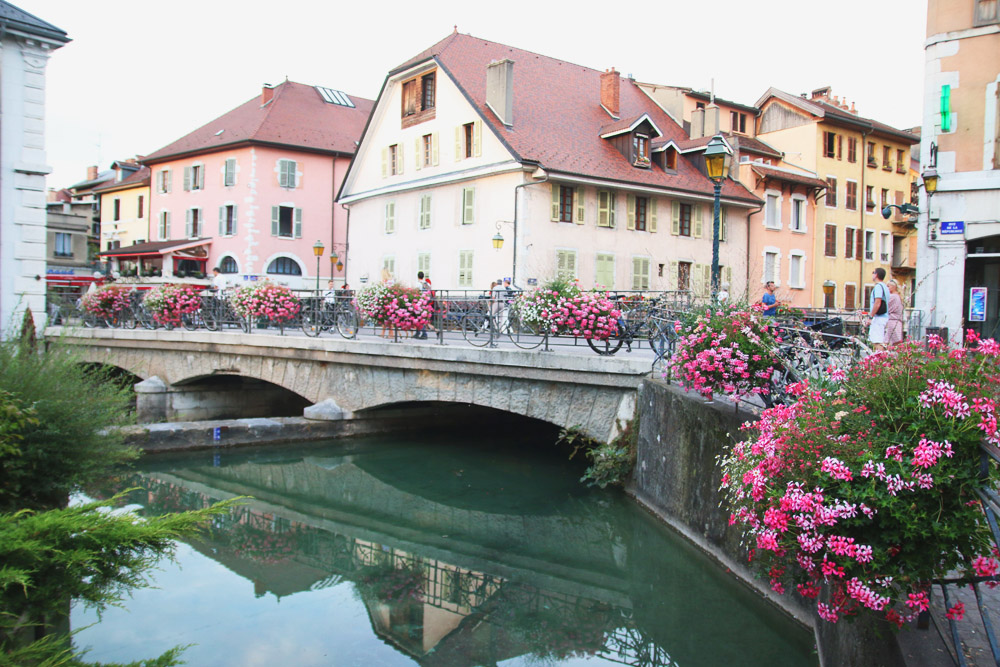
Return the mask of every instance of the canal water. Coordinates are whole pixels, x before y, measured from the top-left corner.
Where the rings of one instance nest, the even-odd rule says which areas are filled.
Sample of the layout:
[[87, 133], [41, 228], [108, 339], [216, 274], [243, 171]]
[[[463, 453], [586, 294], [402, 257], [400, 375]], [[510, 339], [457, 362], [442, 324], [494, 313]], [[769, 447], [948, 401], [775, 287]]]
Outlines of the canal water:
[[172, 647], [188, 645], [182, 657], [191, 665], [430, 665], [434, 666], [623, 664], [649, 666], [816, 665], [811, 634], [775, 611], [619, 492], [590, 489], [579, 482], [581, 467], [546, 436], [499, 434], [492, 427], [485, 432], [441, 433], [341, 440], [303, 446], [198, 452], [181, 456], [148, 457], [134, 471], [88, 493], [99, 498], [133, 486], [132, 507], [143, 515], [198, 508], [235, 496], [252, 496], [228, 515], [217, 517], [201, 538], [177, 545], [176, 562], [163, 561], [154, 575], [155, 588], [144, 589], [100, 617], [76, 604], [71, 612], [76, 644], [92, 661], [121, 662], [153, 657]]

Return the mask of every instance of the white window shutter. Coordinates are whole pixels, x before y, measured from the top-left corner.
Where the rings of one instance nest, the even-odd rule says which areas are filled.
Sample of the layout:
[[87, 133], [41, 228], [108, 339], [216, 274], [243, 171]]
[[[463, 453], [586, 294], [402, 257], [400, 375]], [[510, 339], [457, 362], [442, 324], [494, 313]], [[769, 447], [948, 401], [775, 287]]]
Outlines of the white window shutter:
[[439, 166], [439, 133], [435, 131], [432, 135], [432, 151], [431, 162], [433, 166]]
[[404, 169], [404, 144], [400, 142], [397, 146], [397, 160], [398, 174], [403, 174], [405, 170]]
[[388, 176], [388, 171], [389, 151], [388, 147], [382, 149], [382, 177], [385, 178]]
[[678, 279], [679, 266], [677, 261], [670, 261], [668, 267], [668, 289], [676, 290], [679, 288]]
[[636, 206], [635, 195], [628, 194], [627, 197], [627, 230], [635, 230]]
[[232, 216], [232, 234], [236, 236], [238, 229], [238, 207], [235, 205], [233, 205], [232, 210], [233, 211]]
[[294, 208], [294, 238], [301, 238], [302, 234], [302, 208]]
[[193, 209], [186, 209], [186, 225], [185, 238], [191, 238], [192, 234], [193, 218]]
[[577, 254], [574, 250], [567, 253], [567, 268], [569, 275], [570, 279], [577, 279], [577, 271], [576, 264]]
[[462, 220], [463, 224], [474, 224], [475, 196], [475, 190], [472, 186], [463, 190], [463, 216]]
[[419, 171], [422, 167], [422, 160], [423, 156], [422, 145], [423, 137], [418, 135], [415, 139], [415, 169]]
[[657, 230], [657, 199], [653, 197], [649, 197], [649, 219], [648, 230], [654, 234]]
[[191, 191], [191, 167], [184, 167], [184, 178], [183, 187], [184, 191]]
[[582, 186], [575, 188], [574, 193], [576, 208], [575, 222], [582, 225], [585, 221], [585, 199], [584, 195], [585, 191], [584, 187]]
[[473, 136], [474, 140], [473, 153], [473, 157], [480, 157], [482, 153], [482, 122], [478, 120], [473, 123]]
[[694, 224], [693, 235], [697, 238], [703, 238], [704, 216], [703, 214], [704, 206], [698, 204], [693, 205]]
[[671, 234], [675, 235], [679, 235], [680, 225], [680, 203], [674, 200], [671, 204]]
[[271, 236], [279, 236], [280, 230], [280, 206], [272, 206], [271, 227]]
[[598, 209], [597, 216], [597, 226], [602, 227], [610, 227], [610, 218], [609, 205], [610, 193], [606, 191], [600, 190], [598, 191], [597, 202]]
[[553, 182], [551, 186], [552, 190], [551, 221], [557, 222], [559, 221], [560, 203], [560, 196], [561, 190], [559, 185]]
[[219, 224], [218, 235], [221, 236], [225, 235], [225, 222], [226, 206], [219, 206]]
[[205, 169], [203, 164], [198, 171], [199, 182], [198, 185], [198, 189], [203, 190], [205, 187]]
[[463, 126], [461, 124], [455, 128], [455, 162], [461, 160], [464, 154], [462, 148], [463, 148], [464, 130]]

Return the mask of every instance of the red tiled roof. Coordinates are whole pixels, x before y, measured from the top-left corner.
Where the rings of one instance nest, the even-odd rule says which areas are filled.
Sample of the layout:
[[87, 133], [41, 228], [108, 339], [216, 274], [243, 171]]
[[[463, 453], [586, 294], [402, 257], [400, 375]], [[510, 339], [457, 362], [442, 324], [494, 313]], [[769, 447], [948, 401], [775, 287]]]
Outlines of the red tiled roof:
[[327, 103], [313, 86], [286, 81], [274, 88], [273, 97], [267, 105], [261, 106], [259, 94], [245, 103], [170, 144], [145, 157], [142, 163], [151, 164], [179, 156], [206, 152], [248, 142], [274, 144], [307, 150], [338, 153], [352, 155], [374, 105], [371, 100], [350, 96], [355, 108]]
[[[744, 135], [723, 132], [722, 134], [731, 145], [738, 144], [741, 151], [751, 152], [778, 158], [782, 158], [782, 153], [760, 140]], [[711, 136], [707, 136], [695, 139], [686, 139], [677, 143], [681, 151], [686, 151], [703, 147], [707, 145], [712, 138]], [[654, 141], [654, 148], [657, 144]]]
[[[648, 169], [636, 168], [607, 140], [600, 138], [601, 130], [613, 120], [600, 105], [600, 71], [467, 35], [454, 33], [394, 70], [391, 74], [434, 58], [451, 77], [495, 133], [521, 161], [537, 162], [547, 171], [708, 195], [713, 194], [713, 183], [682, 155], [676, 174], [668, 174], [655, 165]], [[683, 129], [629, 79], [623, 79], [620, 88], [620, 117], [634, 119], [645, 112], [663, 134], [662, 139], [678, 142], [686, 138]], [[486, 73], [488, 63], [506, 58], [514, 61], [513, 78], [514, 93], [512, 128], [506, 128], [486, 105]], [[758, 199], [738, 182], [726, 180], [722, 191], [723, 197], [759, 203]]]
[[770, 178], [779, 179], [788, 182], [819, 188], [828, 188], [827, 182], [807, 174], [797, 173], [782, 169], [778, 169], [770, 166], [753, 163], [750, 168], [759, 175], [765, 178]]
[[93, 192], [109, 192], [132, 187], [139, 185], [148, 185], [150, 181], [150, 169], [147, 167], [142, 167], [124, 179], [120, 181], [112, 181], [94, 188]]
[[608, 135], [621, 133], [629, 129], [647, 114], [643, 113], [631, 118], [625, 118], [608, 124], [600, 128], [599, 136], [605, 137]]

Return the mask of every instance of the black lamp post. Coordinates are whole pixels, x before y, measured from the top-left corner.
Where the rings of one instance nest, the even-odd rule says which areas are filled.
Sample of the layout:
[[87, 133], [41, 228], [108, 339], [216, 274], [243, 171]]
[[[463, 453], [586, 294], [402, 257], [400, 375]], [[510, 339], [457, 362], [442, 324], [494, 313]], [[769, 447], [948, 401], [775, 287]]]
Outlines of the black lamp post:
[[320, 289], [320, 259], [323, 254], [325, 247], [322, 241], [318, 240], [312, 247], [316, 258], [317, 271], [316, 269], [316, 292], [319, 293]]
[[720, 134], [711, 139], [706, 148], [705, 153], [706, 170], [709, 178], [714, 182], [713, 235], [711, 279], [711, 293], [713, 301], [717, 298], [720, 282], [719, 248], [720, 234], [720, 201], [722, 184], [729, 171], [732, 151]]

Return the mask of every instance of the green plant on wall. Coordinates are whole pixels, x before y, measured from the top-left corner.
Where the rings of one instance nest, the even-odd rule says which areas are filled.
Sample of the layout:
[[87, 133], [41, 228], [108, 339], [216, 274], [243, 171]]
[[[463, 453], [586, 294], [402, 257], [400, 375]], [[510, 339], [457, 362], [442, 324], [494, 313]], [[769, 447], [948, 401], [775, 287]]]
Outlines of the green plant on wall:
[[556, 444], [571, 446], [570, 460], [581, 450], [590, 463], [580, 481], [584, 482], [589, 486], [604, 488], [611, 486], [624, 486], [635, 464], [637, 439], [637, 417], [623, 424], [619, 419], [618, 424], [620, 431], [619, 435], [609, 443], [602, 443], [584, 434], [580, 428], [575, 425], [561, 430]]

